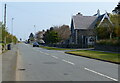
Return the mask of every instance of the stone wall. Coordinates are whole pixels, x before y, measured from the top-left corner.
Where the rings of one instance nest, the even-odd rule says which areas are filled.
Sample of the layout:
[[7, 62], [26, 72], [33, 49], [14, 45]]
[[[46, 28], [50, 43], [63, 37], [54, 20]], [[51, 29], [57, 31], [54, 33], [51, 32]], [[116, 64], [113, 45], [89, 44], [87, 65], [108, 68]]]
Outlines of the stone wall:
[[0, 45], [0, 55], [2, 52], [2, 45]]
[[96, 44], [95, 46], [95, 50], [110, 51], [115, 52], [120, 52], [120, 46], [116, 46], [104, 45], [100, 45]]
[[84, 46], [80, 44], [48, 44], [44, 46], [56, 47], [61, 48], [87, 48], [89, 46], [85, 46], [84, 44]]

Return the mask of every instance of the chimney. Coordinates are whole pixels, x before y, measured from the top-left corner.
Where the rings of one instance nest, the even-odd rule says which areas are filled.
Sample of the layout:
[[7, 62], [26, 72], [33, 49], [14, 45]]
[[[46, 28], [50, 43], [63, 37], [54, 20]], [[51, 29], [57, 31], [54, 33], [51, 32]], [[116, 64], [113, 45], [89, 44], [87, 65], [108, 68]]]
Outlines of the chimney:
[[78, 14], [75, 15], [78, 15], [83, 16], [79, 11]]
[[97, 15], [100, 16], [100, 10], [98, 8], [97, 13]]

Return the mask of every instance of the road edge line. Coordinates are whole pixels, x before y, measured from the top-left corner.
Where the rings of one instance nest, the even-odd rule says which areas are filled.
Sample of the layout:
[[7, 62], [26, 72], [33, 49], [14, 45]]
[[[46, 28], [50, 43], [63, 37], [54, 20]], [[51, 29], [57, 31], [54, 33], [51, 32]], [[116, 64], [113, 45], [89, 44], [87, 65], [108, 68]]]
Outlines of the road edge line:
[[86, 70], [92, 72], [101, 76], [105, 77], [114, 81], [118, 81], [118, 80], [109, 76], [103, 74], [90, 69], [86, 68], [83, 68]]

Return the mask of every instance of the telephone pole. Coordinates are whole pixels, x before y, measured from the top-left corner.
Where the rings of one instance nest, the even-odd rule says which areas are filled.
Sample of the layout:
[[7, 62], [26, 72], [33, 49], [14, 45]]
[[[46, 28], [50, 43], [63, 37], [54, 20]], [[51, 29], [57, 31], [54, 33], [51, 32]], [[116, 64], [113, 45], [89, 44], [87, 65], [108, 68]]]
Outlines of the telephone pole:
[[[4, 10], [4, 21], [5, 31], [6, 29], [6, 5], [5, 3]], [[6, 48], [6, 30], [5, 32], [4, 42], [5, 44], [5, 50]]]
[[5, 3], [4, 10], [4, 25], [6, 29], [6, 5]]

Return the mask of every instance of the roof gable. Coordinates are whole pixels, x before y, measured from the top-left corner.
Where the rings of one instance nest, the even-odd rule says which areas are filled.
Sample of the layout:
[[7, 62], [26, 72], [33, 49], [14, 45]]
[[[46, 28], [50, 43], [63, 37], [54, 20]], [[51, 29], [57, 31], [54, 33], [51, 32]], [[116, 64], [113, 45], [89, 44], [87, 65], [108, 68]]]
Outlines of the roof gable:
[[102, 17], [98, 26], [98, 27], [103, 23], [105, 19], [107, 19], [109, 23], [113, 26], [113, 24], [110, 19], [109, 16], [110, 15], [106, 12], [107, 13], [103, 14], [103, 17]]
[[96, 19], [98, 17], [94, 16], [88, 16], [76, 15], [77, 16], [73, 16], [72, 20], [73, 18], [74, 29], [88, 29], [92, 27], [90, 27]]

